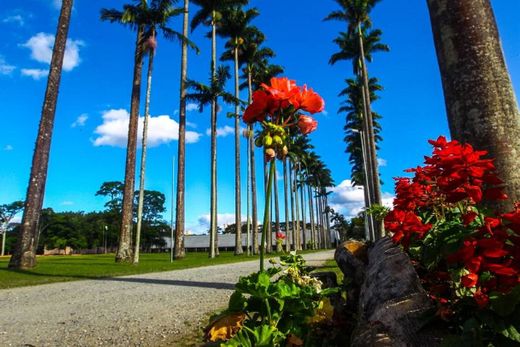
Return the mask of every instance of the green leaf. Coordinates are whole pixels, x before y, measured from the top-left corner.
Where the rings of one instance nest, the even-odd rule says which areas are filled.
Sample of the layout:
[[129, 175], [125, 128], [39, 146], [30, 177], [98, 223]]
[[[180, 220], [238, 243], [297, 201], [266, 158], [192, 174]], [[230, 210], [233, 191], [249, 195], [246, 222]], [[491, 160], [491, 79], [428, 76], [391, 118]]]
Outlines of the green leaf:
[[508, 325], [499, 333], [501, 334], [509, 339], [514, 341], [516, 342], [520, 342], [520, 334], [514, 325]]
[[507, 316], [511, 314], [515, 311], [516, 306], [520, 303], [520, 285], [517, 285], [509, 294], [491, 293], [490, 298], [490, 302], [492, 310], [498, 314], [503, 317]]
[[246, 306], [246, 300], [244, 296], [239, 291], [235, 291], [230, 297], [228, 310], [231, 312], [238, 312], [243, 311]]

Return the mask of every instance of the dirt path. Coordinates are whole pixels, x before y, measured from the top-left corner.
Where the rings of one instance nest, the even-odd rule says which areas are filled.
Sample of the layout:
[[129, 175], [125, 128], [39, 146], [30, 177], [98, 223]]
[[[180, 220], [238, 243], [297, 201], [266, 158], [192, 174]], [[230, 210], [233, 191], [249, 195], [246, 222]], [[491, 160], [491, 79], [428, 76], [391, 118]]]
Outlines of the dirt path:
[[[225, 306], [239, 276], [246, 275], [257, 270], [258, 263], [254, 261], [157, 273], [93, 280], [88, 280], [0, 290], [0, 346], [179, 346], [183, 336], [205, 323], [208, 315]], [[325, 260], [333, 258], [333, 250], [304, 255], [310, 265], [317, 265]]]

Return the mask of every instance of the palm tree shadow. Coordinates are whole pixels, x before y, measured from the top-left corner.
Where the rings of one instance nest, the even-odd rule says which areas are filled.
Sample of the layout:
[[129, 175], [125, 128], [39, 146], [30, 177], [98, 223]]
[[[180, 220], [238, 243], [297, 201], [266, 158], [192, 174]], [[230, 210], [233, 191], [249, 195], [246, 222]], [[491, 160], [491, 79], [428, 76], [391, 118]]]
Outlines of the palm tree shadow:
[[196, 281], [180, 280], [176, 280], [145, 278], [136, 278], [114, 277], [108, 277], [110, 278], [97, 279], [99, 280], [121, 282], [139, 283], [146, 284], [154, 284], [163, 285], [180, 286], [193, 287], [214, 289], [227, 290], [235, 290], [235, 285], [230, 283], [214, 282], [204, 282]]
[[[164, 285], [178, 286], [193, 287], [214, 289], [223, 290], [235, 290], [235, 285], [230, 283], [216, 282], [191, 281], [185, 280], [163, 279], [146, 278], [124, 277], [100, 277], [76, 275], [68, 275], [52, 274], [38, 273], [26, 270], [0, 269], [0, 271], [7, 271], [17, 273], [30, 274], [31, 276], [44, 277], [62, 278], [66, 281], [75, 280], [85, 280], [106, 281], [123, 282], [149, 284]], [[64, 283], [62, 282], [51, 282], [54, 283]], [[41, 284], [49, 284], [47, 283], [38, 283]]]

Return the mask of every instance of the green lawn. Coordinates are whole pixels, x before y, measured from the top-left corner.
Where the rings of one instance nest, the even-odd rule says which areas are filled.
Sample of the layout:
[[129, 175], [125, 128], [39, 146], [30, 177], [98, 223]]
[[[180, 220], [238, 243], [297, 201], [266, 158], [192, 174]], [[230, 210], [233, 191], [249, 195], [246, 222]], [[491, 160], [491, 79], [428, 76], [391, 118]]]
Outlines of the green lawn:
[[338, 284], [342, 284], [344, 276], [342, 272], [337, 265], [336, 261], [333, 259], [331, 259], [326, 261], [323, 265], [318, 267], [315, 271], [318, 272], [329, 272], [327, 271], [335, 272], [337, 276]]
[[232, 252], [221, 252], [219, 258], [209, 259], [207, 253], [201, 252], [197, 253], [187, 253], [186, 258], [170, 263], [170, 253], [140, 254], [140, 264], [135, 266], [130, 264], [116, 264], [114, 260], [115, 254], [60, 256], [39, 256], [37, 260], [38, 264], [35, 269], [23, 271], [13, 271], [7, 269], [9, 257], [0, 258], [0, 289], [76, 280], [127, 275], [183, 269], [210, 265], [225, 264], [258, 259], [258, 256], [234, 256]]

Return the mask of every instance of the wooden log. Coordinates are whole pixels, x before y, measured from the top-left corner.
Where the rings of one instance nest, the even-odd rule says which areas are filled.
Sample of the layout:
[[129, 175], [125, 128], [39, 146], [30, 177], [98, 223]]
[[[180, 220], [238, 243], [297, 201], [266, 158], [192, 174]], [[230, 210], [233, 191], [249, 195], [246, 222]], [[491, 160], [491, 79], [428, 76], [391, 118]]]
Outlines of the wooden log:
[[352, 346], [419, 346], [423, 347], [440, 345], [441, 338], [435, 333], [430, 330], [421, 330], [420, 317], [428, 310], [432, 308], [432, 304], [421, 284], [408, 256], [388, 238], [384, 238], [377, 241], [369, 251], [364, 280], [360, 290], [358, 313], [359, 318], [358, 325], [351, 338]]

